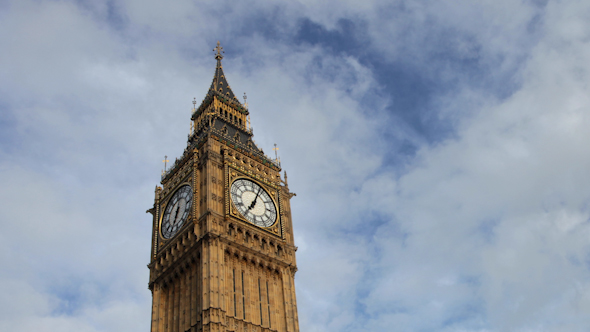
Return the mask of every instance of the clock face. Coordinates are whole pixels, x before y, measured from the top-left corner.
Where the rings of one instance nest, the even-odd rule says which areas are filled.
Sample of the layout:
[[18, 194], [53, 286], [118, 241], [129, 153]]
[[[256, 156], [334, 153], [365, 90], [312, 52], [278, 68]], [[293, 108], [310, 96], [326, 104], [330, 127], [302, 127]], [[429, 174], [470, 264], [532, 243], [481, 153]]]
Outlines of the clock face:
[[185, 185], [176, 191], [168, 203], [163, 216], [161, 227], [162, 236], [167, 239], [173, 237], [183, 225], [188, 217], [192, 204], [192, 190], [189, 185]]
[[268, 227], [273, 225], [277, 218], [277, 210], [275, 205], [269, 194], [258, 184], [248, 179], [238, 179], [231, 184], [231, 197], [232, 201], [242, 216], [243, 216], [252, 223], [260, 227]]

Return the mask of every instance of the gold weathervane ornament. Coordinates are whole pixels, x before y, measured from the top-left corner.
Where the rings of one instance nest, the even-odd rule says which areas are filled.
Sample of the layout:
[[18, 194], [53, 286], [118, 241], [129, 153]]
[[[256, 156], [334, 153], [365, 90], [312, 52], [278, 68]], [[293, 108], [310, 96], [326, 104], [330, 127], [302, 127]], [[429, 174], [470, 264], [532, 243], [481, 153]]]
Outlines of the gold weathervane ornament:
[[280, 158], [278, 156], [278, 152], [279, 148], [278, 148], [276, 143], [275, 142], [273, 150], [275, 151], [275, 161], [280, 164]]
[[167, 162], [169, 162], [169, 160], [168, 160], [166, 155], [164, 159], [165, 160], [161, 161], [165, 163], [165, 166], [164, 171], [166, 171], [167, 167]]
[[[192, 135], [195, 129], [193, 121], [190, 121], [190, 128], [189, 135]], [[192, 114], [194, 114], [196, 111], [196, 97], [195, 97], [192, 102], [193, 104]]]

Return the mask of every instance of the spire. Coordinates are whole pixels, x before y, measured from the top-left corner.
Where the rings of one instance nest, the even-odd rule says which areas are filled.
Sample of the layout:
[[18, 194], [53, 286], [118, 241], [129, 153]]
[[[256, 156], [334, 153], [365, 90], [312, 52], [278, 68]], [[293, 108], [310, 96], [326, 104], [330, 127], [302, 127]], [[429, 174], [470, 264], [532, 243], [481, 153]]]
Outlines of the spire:
[[224, 75], [221, 61], [223, 58], [223, 47], [220, 46], [220, 42], [218, 40], [217, 46], [212, 50], [216, 52], [215, 57], [217, 63], [215, 73], [212, 84], [209, 90], [208, 94], [212, 95], [216, 94], [228, 99], [235, 101], [239, 103], [239, 100], [235, 96], [228, 83]]

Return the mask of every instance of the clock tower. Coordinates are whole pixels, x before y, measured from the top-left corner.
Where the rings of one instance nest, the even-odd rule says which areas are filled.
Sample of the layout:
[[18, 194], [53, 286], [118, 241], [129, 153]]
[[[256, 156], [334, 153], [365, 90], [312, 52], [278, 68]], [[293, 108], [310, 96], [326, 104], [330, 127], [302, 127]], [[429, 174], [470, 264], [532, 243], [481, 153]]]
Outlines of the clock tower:
[[161, 186], [156, 186], [154, 206], [148, 212], [153, 214], [153, 223], [149, 287], [153, 295], [151, 332], [244, 331], [266, 331], [299, 332], [294, 279], [296, 269], [295, 250], [290, 205], [290, 200], [294, 194], [289, 191], [286, 174], [282, 180], [280, 163], [267, 157], [252, 139], [253, 133], [249, 125], [249, 112], [246, 104], [241, 104], [232, 91], [224, 74], [222, 65], [223, 51], [218, 42], [215, 50], [217, 63], [212, 83], [202, 103], [193, 109], [187, 146], [183, 153], [162, 175]]

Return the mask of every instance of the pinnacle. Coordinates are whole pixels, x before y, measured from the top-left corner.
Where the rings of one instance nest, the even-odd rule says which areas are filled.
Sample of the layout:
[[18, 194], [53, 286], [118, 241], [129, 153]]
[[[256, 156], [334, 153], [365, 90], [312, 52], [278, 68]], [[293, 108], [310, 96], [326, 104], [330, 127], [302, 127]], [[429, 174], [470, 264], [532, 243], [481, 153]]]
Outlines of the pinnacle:
[[217, 47], [212, 50], [217, 52], [215, 56], [217, 63], [214, 77], [210, 88], [208, 94], [212, 95], [216, 94], [222, 97], [239, 102], [235, 95], [231, 89], [224, 74], [222, 65], [221, 61], [223, 57], [223, 48], [221, 47], [219, 42], [217, 42]]

